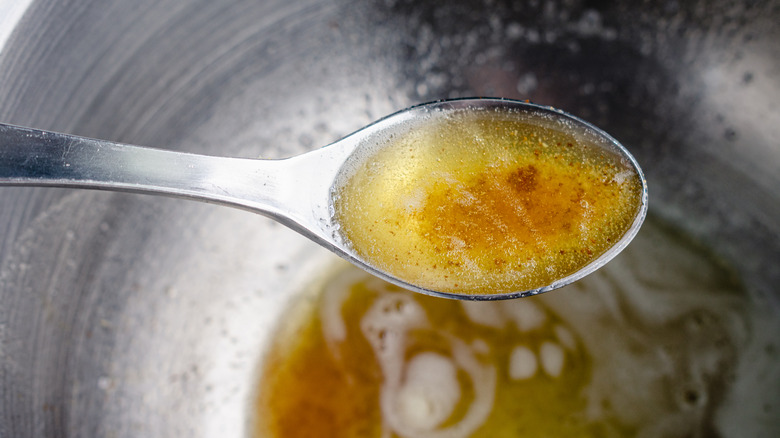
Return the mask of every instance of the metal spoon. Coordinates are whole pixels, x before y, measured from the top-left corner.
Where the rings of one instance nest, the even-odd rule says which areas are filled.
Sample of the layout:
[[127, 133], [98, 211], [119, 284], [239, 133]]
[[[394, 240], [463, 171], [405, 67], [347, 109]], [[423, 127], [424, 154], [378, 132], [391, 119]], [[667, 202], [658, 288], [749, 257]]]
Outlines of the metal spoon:
[[[288, 159], [272, 160], [214, 157], [128, 145], [8, 125], [0, 123], [0, 185], [71, 187], [167, 195], [240, 208], [270, 217], [307, 237], [367, 271], [407, 289], [425, 294], [459, 299], [482, 300], [506, 299], [533, 295], [563, 286], [579, 279], [599, 268], [620, 252], [636, 234], [644, 219], [647, 207], [647, 187], [640, 168], [632, 156], [615, 140], [599, 129], [577, 118], [557, 110], [528, 103], [501, 99], [460, 99], [425, 104], [395, 113], [326, 147]], [[431, 113], [473, 109], [499, 109], [503, 108], [555, 118], [601, 137], [605, 149], [620, 156], [638, 174], [642, 184], [641, 204], [630, 228], [608, 251], [575, 273], [545, 286], [536, 289], [496, 295], [466, 295], [429, 290], [391, 275], [365, 261], [345, 242], [333, 217], [333, 186], [350, 157], [361, 156], [353, 153], [381, 142]]]

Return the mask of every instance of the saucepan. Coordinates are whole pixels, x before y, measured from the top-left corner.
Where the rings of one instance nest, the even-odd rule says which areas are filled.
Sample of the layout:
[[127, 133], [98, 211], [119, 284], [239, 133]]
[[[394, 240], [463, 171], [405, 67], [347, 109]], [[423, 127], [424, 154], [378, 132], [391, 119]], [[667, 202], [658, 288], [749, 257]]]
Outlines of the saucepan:
[[[476, 1], [228, 0], [222, 1], [0, 0], [0, 122], [165, 149], [237, 157], [283, 158], [324, 146], [381, 117], [414, 104], [448, 98], [487, 96], [528, 100], [570, 112], [609, 132], [630, 150], [648, 176], [650, 219], [633, 243], [599, 275], [529, 302], [566, 327], [555, 341], [592, 357], [581, 378], [612, 389], [589, 401], [589, 416], [613, 411], [616, 435], [665, 436], [777, 436], [780, 426], [780, 164], [780, 7], [772, 0], [692, 2], [664, 0], [636, 3], [589, 1]], [[331, 288], [343, 269], [330, 253], [267, 218], [228, 208], [150, 196], [69, 189], [7, 187], [0, 189], [0, 437], [45, 436], [253, 436], [268, 415], [268, 362], [283, 340], [294, 344], [303, 331], [290, 328], [303, 303], [319, 307], [317, 290]], [[487, 364], [491, 344], [471, 339], [465, 357], [448, 363], [476, 395], [481, 380], [469, 378], [469, 360]], [[376, 421], [380, 436], [420, 436], [457, 421], [399, 425], [400, 414]], [[509, 303], [469, 309], [443, 300], [465, 314], [479, 333], [488, 333], [497, 315], [512, 321]], [[537, 381], [557, 374], [549, 355], [530, 347], [511, 356], [540, 361]], [[674, 421], [653, 424], [643, 406], [659, 401], [676, 406]], [[438, 356], [425, 356], [418, 368], [458, 353], [462, 342], [448, 333]], [[635, 359], [598, 372], [607, 357], [633, 351]], [[512, 378], [530, 375], [520, 359]], [[666, 333], [657, 343], [646, 344], [650, 332]], [[634, 291], [626, 295], [604, 293], [609, 287]], [[346, 357], [350, 350], [339, 343], [331, 351]], [[376, 413], [393, 413], [378, 399]], [[409, 370], [402, 381], [415, 383]]]

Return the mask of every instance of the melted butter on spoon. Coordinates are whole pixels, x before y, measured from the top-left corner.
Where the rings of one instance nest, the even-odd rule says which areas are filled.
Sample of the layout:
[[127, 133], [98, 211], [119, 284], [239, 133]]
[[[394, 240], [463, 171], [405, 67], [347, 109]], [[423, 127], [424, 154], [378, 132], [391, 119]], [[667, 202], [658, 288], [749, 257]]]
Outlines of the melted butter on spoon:
[[335, 184], [333, 199], [334, 218], [346, 243], [365, 263], [424, 290], [457, 297], [502, 298], [530, 295], [565, 285], [595, 270], [619, 252], [638, 230], [646, 212], [646, 184], [637, 163], [615, 140], [585, 122], [553, 110], [519, 102], [495, 100], [463, 100], [433, 104], [423, 116], [410, 120], [370, 147], [358, 148]]

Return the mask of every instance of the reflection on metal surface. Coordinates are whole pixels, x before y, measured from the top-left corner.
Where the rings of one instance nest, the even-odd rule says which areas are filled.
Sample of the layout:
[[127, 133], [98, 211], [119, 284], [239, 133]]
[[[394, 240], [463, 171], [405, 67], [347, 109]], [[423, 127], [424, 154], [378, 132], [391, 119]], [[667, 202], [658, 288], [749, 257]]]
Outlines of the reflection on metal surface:
[[0, 54], [2, 54], [4, 46], [14, 30], [17, 24], [29, 7], [33, 0], [4, 0], [0, 2]]

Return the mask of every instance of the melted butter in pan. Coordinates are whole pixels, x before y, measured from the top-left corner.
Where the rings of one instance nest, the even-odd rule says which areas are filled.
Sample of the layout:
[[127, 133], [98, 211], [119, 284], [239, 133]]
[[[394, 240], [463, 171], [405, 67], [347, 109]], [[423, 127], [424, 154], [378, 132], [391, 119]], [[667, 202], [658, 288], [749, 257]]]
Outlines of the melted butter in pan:
[[[774, 367], [764, 346], [772, 334], [750, 330], [754, 326], [780, 328], [776, 315], [766, 319], [729, 272], [706, 253], [689, 244], [664, 227], [650, 220], [627, 250], [600, 271], [553, 294], [500, 302], [473, 302], [444, 300], [407, 292], [351, 267], [340, 267], [294, 306], [265, 362], [257, 397], [257, 437], [384, 437], [651, 436], [707, 436], [727, 430], [743, 430], [778, 427], [767, 421], [742, 424], [749, 401], [739, 401], [745, 386], [755, 385], [755, 371]], [[777, 409], [777, 394], [763, 401], [763, 408]]]

